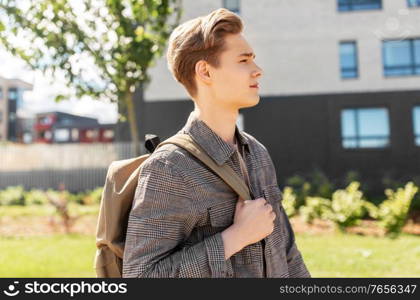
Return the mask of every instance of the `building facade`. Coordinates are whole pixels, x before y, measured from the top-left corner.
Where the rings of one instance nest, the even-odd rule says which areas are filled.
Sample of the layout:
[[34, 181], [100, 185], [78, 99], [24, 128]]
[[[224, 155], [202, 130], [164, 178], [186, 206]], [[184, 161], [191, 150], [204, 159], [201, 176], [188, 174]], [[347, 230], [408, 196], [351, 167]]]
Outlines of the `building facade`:
[[115, 124], [100, 124], [97, 119], [75, 115], [67, 113], [54, 111], [55, 112], [46, 112], [37, 114], [34, 126], [35, 136], [34, 142], [41, 143], [108, 143], [114, 141], [114, 130]]
[[25, 122], [19, 122], [18, 115], [18, 109], [21, 105], [23, 92], [32, 89], [32, 85], [19, 79], [8, 79], [0, 76], [0, 141], [8, 140], [17, 142], [23, 139], [24, 132], [22, 129], [26, 126], [23, 126]]
[[[184, 0], [184, 20], [206, 14], [217, 8], [226, 7], [238, 13], [245, 22], [244, 34], [256, 53], [256, 62], [265, 72], [260, 81], [261, 101], [256, 107], [240, 110], [243, 129], [256, 137], [267, 147], [275, 163], [279, 183], [283, 185], [286, 178], [295, 174], [306, 173], [316, 168], [321, 169], [331, 178], [336, 179], [344, 177], [348, 171], [357, 171], [363, 180], [368, 182], [372, 192], [382, 192], [383, 179], [407, 180], [420, 177], [420, 0], [313, 0], [309, 1], [281, 0], [242, 1]], [[172, 78], [163, 56], [151, 71], [152, 82], [145, 91], [145, 100], [137, 105], [140, 116], [139, 126], [141, 134], [154, 133], [165, 139], [182, 127], [193, 105], [184, 89]]]

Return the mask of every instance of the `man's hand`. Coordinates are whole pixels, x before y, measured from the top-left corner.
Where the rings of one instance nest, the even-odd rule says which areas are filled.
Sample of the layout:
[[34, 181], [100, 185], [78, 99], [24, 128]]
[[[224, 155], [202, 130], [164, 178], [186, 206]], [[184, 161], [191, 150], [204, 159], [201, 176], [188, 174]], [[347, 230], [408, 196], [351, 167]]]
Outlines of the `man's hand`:
[[227, 259], [235, 253], [239, 251], [246, 246], [258, 242], [270, 234], [271, 234], [274, 228], [274, 222], [276, 215], [271, 206], [264, 198], [258, 198], [254, 200], [237, 201], [234, 219], [234, 223], [228, 228], [222, 232], [222, 236], [225, 247], [225, 258]]

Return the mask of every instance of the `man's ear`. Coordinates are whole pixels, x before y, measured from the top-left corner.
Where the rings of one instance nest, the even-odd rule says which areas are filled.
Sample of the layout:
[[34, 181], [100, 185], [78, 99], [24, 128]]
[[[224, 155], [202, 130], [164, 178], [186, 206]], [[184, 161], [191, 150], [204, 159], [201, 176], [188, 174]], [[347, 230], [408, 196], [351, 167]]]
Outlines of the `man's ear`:
[[196, 63], [195, 68], [196, 75], [198, 79], [207, 84], [208, 84], [212, 81], [211, 80], [209, 69], [209, 65], [206, 61], [202, 60], [201, 60]]

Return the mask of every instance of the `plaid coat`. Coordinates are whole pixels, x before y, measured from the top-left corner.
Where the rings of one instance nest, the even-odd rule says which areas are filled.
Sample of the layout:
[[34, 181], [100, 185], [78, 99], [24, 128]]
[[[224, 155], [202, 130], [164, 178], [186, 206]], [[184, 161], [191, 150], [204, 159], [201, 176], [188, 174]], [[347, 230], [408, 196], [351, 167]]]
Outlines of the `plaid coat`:
[[[129, 217], [123, 261], [123, 277], [156, 277], [161, 278], [184, 277], [310, 277], [296, 244], [292, 228], [281, 204], [281, 192], [278, 186], [274, 165], [266, 148], [252, 136], [236, 128], [235, 133], [238, 140], [238, 147], [242, 147], [250, 181], [250, 191], [254, 198], [263, 197], [271, 204], [277, 216], [273, 232], [264, 239], [264, 246], [261, 241], [247, 246], [226, 260], [221, 232], [233, 223], [237, 194], [215, 174], [185, 150], [175, 145], [164, 145], [154, 152], [142, 165], [132, 208]], [[242, 177], [238, 153], [232, 146], [224, 141], [192, 112], [187, 122], [180, 132], [189, 134], [219, 165], [228, 164]]]

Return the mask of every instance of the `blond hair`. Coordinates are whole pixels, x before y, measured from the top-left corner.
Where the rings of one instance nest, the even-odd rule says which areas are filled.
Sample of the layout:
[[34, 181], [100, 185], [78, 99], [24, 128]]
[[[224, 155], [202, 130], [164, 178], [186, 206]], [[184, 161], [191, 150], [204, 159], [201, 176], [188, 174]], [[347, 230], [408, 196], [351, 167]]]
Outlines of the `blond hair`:
[[167, 53], [167, 59], [168, 67], [175, 79], [179, 82], [184, 85], [190, 95], [193, 97], [197, 94], [197, 86], [194, 78], [195, 74], [195, 66], [198, 61], [203, 60], [207, 61], [210, 65], [217, 68], [219, 65], [219, 54], [225, 50], [225, 46], [224, 37], [228, 34], [237, 34], [242, 32], [243, 28], [243, 24], [240, 17], [227, 9], [222, 8], [214, 11], [208, 15], [195, 18], [179, 25], [170, 35]]

